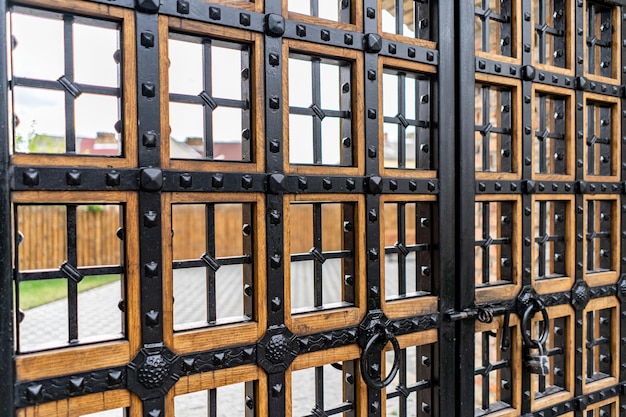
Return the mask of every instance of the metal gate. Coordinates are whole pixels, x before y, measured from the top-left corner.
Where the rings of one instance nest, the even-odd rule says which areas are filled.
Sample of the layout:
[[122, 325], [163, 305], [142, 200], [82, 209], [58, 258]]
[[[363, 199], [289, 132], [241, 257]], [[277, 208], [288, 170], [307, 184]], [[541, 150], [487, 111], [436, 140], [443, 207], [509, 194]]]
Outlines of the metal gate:
[[0, 343], [0, 413], [9, 416], [384, 416], [548, 416], [593, 417], [626, 415], [624, 373], [626, 278], [621, 272], [626, 259], [624, 152], [625, 7], [622, 1], [586, 0], [362, 0], [162, 0], [19, 0], [0, 3], [0, 24], [2, 107], [0, 162]]

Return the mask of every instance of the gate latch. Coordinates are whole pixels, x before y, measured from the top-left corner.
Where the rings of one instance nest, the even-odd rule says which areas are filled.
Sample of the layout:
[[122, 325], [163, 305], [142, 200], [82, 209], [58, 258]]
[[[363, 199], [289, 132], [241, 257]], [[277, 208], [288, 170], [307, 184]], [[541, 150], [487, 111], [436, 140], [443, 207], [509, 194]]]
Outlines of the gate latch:
[[[395, 377], [399, 369], [400, 363], [401, 351], [399, 343], [392, 330], [392, 323], [384, 314], [381, 310], [374, 310], [367, 315], [359, 326], [359, 332], [358, 341], [359, 345], [362, 349], [362, 353], [360, 363], [360, 369], [361, 375], [364, 381], [370, 388], [377, 389], [381, 389], [389, 385]], [[391, 343], [394, 353], [394, 358], [392, 367], [387, 376], [383, 378], [381, 374], [383, 367], [381, 363], [381, 357], [384, 358], [383, 352], [387, 343]]]
[[[546, 351], [546, 343], [548, 335], [549, 323], [549, 317], [544, 305], [539, 298], [533, 298], [531, 303], [529, 303], [523, 314], [521, 329], [524, 346], [527, 350], [534, 349], [538, 350], [538, 355], [533, 355], [529, 354], [525, 356], [525, 365], [528, 372], [544, 376], [550, 374], [550, 363]], [[531, 323], [530, 322], [533, 316], [538, 312], [541, 313], [543, 320], [543, 325], [538, 339], [532, 339]]]

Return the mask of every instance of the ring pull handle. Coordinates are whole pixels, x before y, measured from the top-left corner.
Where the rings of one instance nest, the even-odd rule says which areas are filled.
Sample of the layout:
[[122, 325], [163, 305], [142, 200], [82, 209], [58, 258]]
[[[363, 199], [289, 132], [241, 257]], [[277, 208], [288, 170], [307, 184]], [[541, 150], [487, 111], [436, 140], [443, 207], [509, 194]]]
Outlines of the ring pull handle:
[[[365, 345], [360, 363], [360, 370], [364, 381], [370, 388], [379, 389], [385, 388], [387, 386], [393, 381], [399, 369], [401, 350], [399, 344], [395, 335], [391, 332], [382, 324], [378, 324], [375, 328], [377, 330], [367, 341]], [[372, 352], [373, 347], [379, 344], [381, 345], [380, 352], [388, 342], [391, 342], [394, 352], [394, 359], [392, 368], [389, 374], [383, 379], [376, 379], [370, 375], [369, 368], [370, 368], [368, 358]]]
[[[522, 317], [521, 330], [523, 341], [525, 346], [532, 349], [539, 349], [541, 346], [544, 347], [548, 337], [549, 327], [549, 317], [546, 309], [542, 301], [535, 297], [525, 310]], [[531, 339], [531, 333], [530, 322], [532, 318], [537, 312], [541, 313], [543, 320], [543, 324], [541, 333], [538, 339]]]

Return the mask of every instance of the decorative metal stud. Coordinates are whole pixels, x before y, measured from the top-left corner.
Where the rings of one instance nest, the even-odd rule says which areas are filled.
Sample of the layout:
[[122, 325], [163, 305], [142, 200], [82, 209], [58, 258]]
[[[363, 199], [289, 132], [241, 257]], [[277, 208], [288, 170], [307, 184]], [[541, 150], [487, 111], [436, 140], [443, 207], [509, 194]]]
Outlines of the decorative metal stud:
[[82, 177], [80, 172], [76, 170], [72, 170], [72, 171], [66, 173], [66, 181], [67, 185], [74, 186], [80, 185], [82, 181]]
[[112, 171], [105, 174], [105, 181], [106, 185], [110, 187], [119, 186], [121, 182], [121, 177], [120, 173], [115, 171]]
[[142, 95], [145, 97], [150, 98], [154, 98], [156, 95], [156, 86], [151, 82], [147, 82], [142, 84], [142, 89], [141, 87]]
[[181, 14], [189, 14], [189, 1], [185, 0], [178, 0], [177, 3], [177, 12]]
[[212, 20], [217, 20], [215, 21], [221, 20], [221, 9], [217, 7], [209, 7], [209, 18]]
[[250, 14], [246, 13], [240, 13], [240, 19], [239, 17], [240, 25], [247, 27], [250, 26], [251, 22]]
[[142, 190], [147, 191], [158, 191], [162, 189], [163, 183], [163, 174], [161, 170], [157, 168], [145, 168], [141, 170], [141, 186]]
[[280, 15], [271, 13], [266, 15], [265, 20], [265, 31], [269, 36], [276, 37], [280, 37], [284, 34], [285, 30], [285, 25], [284, 18]]
[[380, 35], [371, 33], [365, 35], [364, 40], [364, 48], [366, 52], [371, 53], [377, 53], [381, 51], [382, 47], [382, 39]]
[[149, 31], [145, 31], [147, 32], [142, 32], [140, 36], [140, 41], [141, 45], [147, 48], [151, 48], [154, 47], [155, 42], [155, 38], [153, 33]]

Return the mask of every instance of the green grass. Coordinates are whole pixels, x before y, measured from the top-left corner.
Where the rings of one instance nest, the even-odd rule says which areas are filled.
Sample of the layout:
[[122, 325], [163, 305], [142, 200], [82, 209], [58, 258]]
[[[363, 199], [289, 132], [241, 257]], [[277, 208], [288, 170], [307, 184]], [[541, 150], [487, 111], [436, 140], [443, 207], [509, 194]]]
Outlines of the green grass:
[[[67, 279], [51, 279], [47, 280], [27, 281], [20, 283], [20, 309], [26, 310], [57, 300], [67, 297]], [[102, 276], [89, 276], [84, 278], [78, 285], [79, 292], [98, 287], [121, 279], [119, 275], [104, 275]]]

